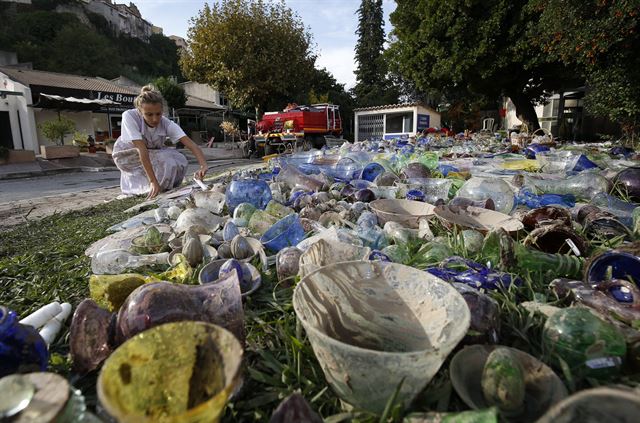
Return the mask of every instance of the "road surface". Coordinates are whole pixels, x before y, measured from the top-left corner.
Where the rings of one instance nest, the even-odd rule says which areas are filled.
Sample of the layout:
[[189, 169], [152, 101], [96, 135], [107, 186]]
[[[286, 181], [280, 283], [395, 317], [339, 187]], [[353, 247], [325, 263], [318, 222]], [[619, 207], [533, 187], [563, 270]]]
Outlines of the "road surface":
[[[97, 172], [76, 172], [30, 178], [6, 180], [0, 180], [0, 228], [4, 228], [47, 216], [57, 212], [60, 213], [85, 208], [104, 203], [113, 199], [120, 195], [119, 182], [121, 173], [117, 170]], [[239, 167], [260, 163], [260, 160], [235, 159], [209, 161], [209, 174], [213, 175]], [[190, 164], [186, 175], [191, 175], [200, 167], [196, 164]]]

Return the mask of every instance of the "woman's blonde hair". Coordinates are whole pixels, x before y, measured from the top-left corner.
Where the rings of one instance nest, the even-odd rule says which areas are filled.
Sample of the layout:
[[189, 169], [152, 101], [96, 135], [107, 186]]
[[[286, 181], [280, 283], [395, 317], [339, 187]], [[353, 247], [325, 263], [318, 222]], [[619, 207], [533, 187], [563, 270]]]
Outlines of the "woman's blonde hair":
[[146, 85], [141, 88], [140, 93], [136, 98], [134, 102], [135, 107], [139, 109], [141, 108], [143, 104], [159, 104], [163, 105], [164, 101], [162, 94], [158, 91], [151, 85]]

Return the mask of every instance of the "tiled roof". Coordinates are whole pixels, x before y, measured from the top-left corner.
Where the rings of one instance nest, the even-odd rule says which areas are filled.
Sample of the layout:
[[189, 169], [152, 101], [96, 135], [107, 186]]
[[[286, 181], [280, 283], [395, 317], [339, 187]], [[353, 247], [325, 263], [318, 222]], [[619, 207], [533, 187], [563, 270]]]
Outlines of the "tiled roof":
[[224, 110], [225, 107], [217, 104], [208, 100], [203, 99], [195, 96], [187, 95], [187, 99], [185, 107], [190, 108], [206, 109], [217, 110]]
[[394, 109], [410, 107], [421, 106], [433, 110], [432, 108], [421, 103], [417, 102], [407, 103], [392, 104], [375, 106], [360, 108], [356, 108], [352, 110], [357, 111], [371, 111], [387, 109]]
[[12, 79], [25, 85], [34, 85], [83, 90], [90, 91], [99, 91], [133, 95], [137, 95], [139, 92], [126, 87], [119, 86], [111, 82], [98, 78], [58, 73], [9, 67], [0, 67], [0, 72], [5, 74]]

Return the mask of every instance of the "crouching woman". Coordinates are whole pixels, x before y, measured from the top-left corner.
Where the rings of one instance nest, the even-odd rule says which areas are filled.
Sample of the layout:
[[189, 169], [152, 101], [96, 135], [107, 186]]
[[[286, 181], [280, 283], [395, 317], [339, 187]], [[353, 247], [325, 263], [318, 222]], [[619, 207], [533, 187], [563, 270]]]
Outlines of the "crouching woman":
[[115, 143], [112, 156], [116, 165], [121, 170], [121, 192], [126, 195], [136, 195], [147, 194], [147, 198], [153, 198], [162, 192], [179, 186], [184, 179], [188, 163], [186, 157], [179, 151], [167, 148], [165, 142], [168, 137], [173, 143], [180, 142], [194, 154], [201, 166], [194, 176], [201, 180], [207, 172], [207, 163], [202, 151], [184, 132], [177, 124], [163, 116], [163, 96], [149, 85], [142, 88], [134, 103], [137, 108], [123, 112], [121, 126], [121, 135]]

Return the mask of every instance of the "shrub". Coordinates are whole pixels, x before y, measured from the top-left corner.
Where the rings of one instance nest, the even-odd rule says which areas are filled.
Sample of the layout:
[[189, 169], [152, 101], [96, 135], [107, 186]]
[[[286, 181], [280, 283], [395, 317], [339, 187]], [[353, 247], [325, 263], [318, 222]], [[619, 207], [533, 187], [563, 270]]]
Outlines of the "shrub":
[[69, 133], [75, 130], [75, 123], [71, 119], [64, 117], [60, 117], [57, 119], [50, 120], [42, 123], [38, 125], [39, 129], [41, 130], [43, 135], [52, 142], [58, 145], [64, 145], [64, 136]]

